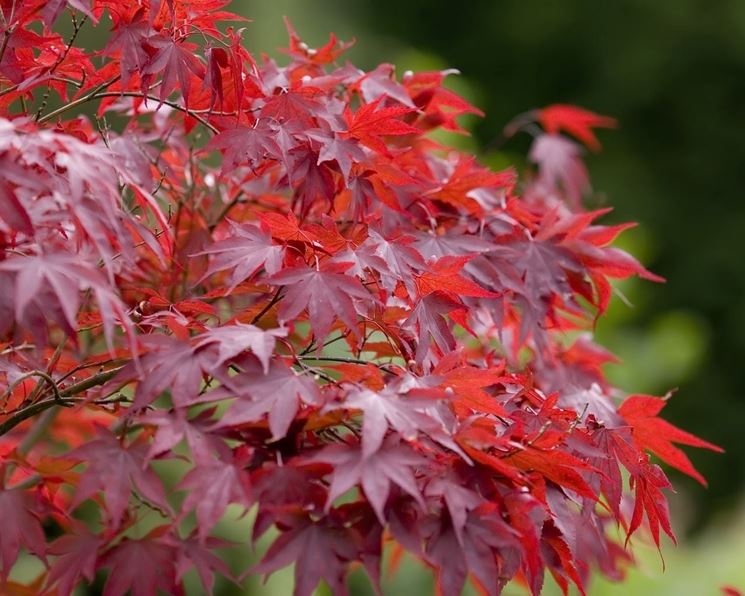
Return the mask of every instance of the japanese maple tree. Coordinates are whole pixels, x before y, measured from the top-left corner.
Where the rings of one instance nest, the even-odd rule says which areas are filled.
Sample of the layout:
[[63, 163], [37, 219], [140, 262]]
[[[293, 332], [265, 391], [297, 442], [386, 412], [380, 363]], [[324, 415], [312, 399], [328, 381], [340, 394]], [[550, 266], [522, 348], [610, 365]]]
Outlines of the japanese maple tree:
[[[437, 141], [436, 129], [461, 132], [457, 116], [481, 112], [443, 85], [449, 71], [396, 74], [390, 64], [365, 72], [342, 60], [347, 45], [332, 37], [324, 47], [309, 48], [289, 25], [288, 64], [255, 58], [242, 47], [243, 19], [227, 11], [225, 0], [1, 0], [0, 5], [0, 529], [0, 586], [3, 593], [69, 594], [78, 586], [101, 580], [105, 595], [181, 593], [185, 573], [194, 567], [207, 594], [217, 575], [236, 580], [295, 564], [295, 592], [308, 596], [323, 579], [335, 594], [344, 594], [348, 570], [361, 565], [379, 590], [383, 550], [411, 554], [433, 568], [442, 595], [458, 595], [469, 579], [485, 594], [498, 594], [513, 578], [537, 595], [548, 571], [565, 591], [572, 583], [583, 593], [593, 570], [618, 579], [629, 562], [628, 539], [638, 531], [672, 536], [665, 492], [671, 485], [653, 457], [704, 482], [678, 444], [719, 450], [658, 417], [666, 398], [622, 395], [606, 381], [602, 368], [614, 358], [591, 340], [591, 331], [611, 300], [613, 280], [636, 276], [659, 279], [611, 242], [628, 226], [597, 223], [608, 210], [586, 211], [582, 201], [591, 191], [582, 154], [600, 147], [593, 128], [614, 126], [613, 119], [559, 104], [518, 117], [510, 129], [534, 135], [525, 170], [492, 171], [473, 158]], [[259, 563], [231, 569], [217, 554], [230, 545], [214, 531], [229, 508], [256, 514], [249, 543], [269, 532], [273, 542]], [[45, 571], [24, 585], [14, 571], [21, 554], [40, 560]], [[92, 26], [109, 33], [101, 48], [81, 47], [79, 32]], [[181, 478], [167, 491], [160, 462], [180, 462]]]

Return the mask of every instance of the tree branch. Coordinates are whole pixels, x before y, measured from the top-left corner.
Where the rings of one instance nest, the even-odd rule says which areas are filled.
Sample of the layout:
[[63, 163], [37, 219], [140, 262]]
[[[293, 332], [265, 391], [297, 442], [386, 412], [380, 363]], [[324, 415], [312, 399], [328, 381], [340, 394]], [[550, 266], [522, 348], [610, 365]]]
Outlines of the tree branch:
[[166, 100], [161, 101], [160, 99], [152, 95], [128, 91], [114, 91], [100, 92], [105, 88], [117, 81], [120, 77], [117, 76], [115, 79], [98, 87], [92, 92], [87, 95], [65, 105], [39, 119], [39, 123], [44, 123], [69, 110], [87, 102], [108, 97], [128, 97], [141, 98], [153, 101], [167, 105], [172, 108], [182, 112], [193, 118], [210, 130], [213, 134], [218, 134], [219, 130], [203, 118], [198, 114], [174, 102]]
[[[115, 376], [123, 367], [120, 367], [104, 371], [61, 390], [54, 384], [56, 389], [54, 398], [35, 402], [22, 409], [17, 410], [0, 424], [0, 436], [5, 435], [22, 422], [56, 405], [70, 407], [82, 399], [78, 395], [93, 387], [102, 385]], [[106, 402], [93, 402], [97, 404]], [[39, 371], [31, 371], [37, 373]]]

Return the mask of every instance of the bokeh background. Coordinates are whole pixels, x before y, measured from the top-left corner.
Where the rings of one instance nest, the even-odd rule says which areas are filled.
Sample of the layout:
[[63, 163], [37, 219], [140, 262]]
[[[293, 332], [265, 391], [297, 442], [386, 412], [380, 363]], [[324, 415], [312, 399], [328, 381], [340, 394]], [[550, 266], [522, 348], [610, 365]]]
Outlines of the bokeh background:
[[[486, 112], [486, 118], [465, 121], [473, 136], [453, 140], [496, 166], [524, 159], [529, 139], [502, 140], [502, 127], [519, 113], [553, 103], [572, 103], [619, 119], [620, 129], [601, 133], [604, 151], [588, 158], [598, 206], [609, 204], [616, 209], [605, 221], [637, 221], [640, 225], [623, 237], [622, 244], [668, 282], [662, 285], [630, 280], [619, 288], [634, 306], [629, 307], [618, 299], [598, 332], [601, 341], [623, 359], [624, 363], [608, 373], [624, 390], [660, 394], [677, 389], [664, 413], [672, 422], [727, 449], [725, 456], [688, 450], [693, 461], [710, 482], [707, 490], [673, 471], [669, 473], [678, 491], [671, 504], [680, 545], [664, 550], [666, 571], [656, 550], [638, 543], [639, 570], [631, 573], [630, 583], [612, 587], [596, 581], [589, 594], [717, 595], [724, 583], [745, 589], [745, 511], [742, 500], [745, 469], [745, 151], [745, 3], [741, 0], [618, 0], [611, 2], [576, 0], [235, 0], [231, 8], [253, 19], [244, 36], [251, 50], [281, 57], [273, 49], [287, 44], [282, 16], [288, 16], [309, 46], [322, 46], [331, 30], [344, 40], [358, 39], [347, 57], [366, 70], [382, 62], [395, 63], [399, 75], [406, 70], [456, 68], [462, 72], [450, 85]], [[390, 593], [429, 594], [433, 589], [421, 567], [407, 564], [389, 587]], [[279, 575], [263, 589], [279, 595], [289, 588], [290, 575]], [[369, 593], [362, 580], [356, 593]]]

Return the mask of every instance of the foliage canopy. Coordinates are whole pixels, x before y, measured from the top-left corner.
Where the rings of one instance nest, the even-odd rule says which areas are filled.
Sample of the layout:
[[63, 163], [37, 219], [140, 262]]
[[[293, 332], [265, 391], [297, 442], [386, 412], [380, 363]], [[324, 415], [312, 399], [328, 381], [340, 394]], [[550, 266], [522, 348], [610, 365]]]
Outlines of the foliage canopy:
[[[611, 300], [611, 281], [635, 275], [659, 280], [611, 242], [628, 226], [595, 223], [607, 210], [585, 212], [581, 200], [591, 190], [581, 148], [600, 148], [593, 128], [614, 126], [614, 120], [572, 106], [555, 105], [520, 116], [509, 129], [534, 134], [527, 171], [495, 171], [435, 140], [432, 130], [460, 131], [457, 116], [480, 111], [443, 86], [450, 71], [407, 73], [399, 80], [389, 64], [366, 73], [339, 59], [346, 45], [332, 36], [323, 48], [308, 48], [289, 24], [288, 66], [248, 54], [223, 0], [125, 2], [118, 0], [3, 1], [0, 60], [0, 407], [0, 502], [6, 524], [0, 534], [0, 578], [6, 592], [67, 593], [105, 572], [104, 594], [179, 592], [185, 572], [195, 567], [206, 593], [212, 590], [215, 574], [238, 578], [295, 564], [296, 594], [309, 595], [321, 579], [341, 595], [350, 565], [361, 564], [378, 587], [383, 546], [407, 551], [435, 568], [442, 594], [459, 594], [468, 577], [490, 595], [515, 577], [538, 594], [547, 570], [566, 591], [571, 582], [583, 591], [592, 568], [619, 579], [629, 555], [611, 532], [619, 524], [628, 538], [644, 525], [659, 545], [660, 531], [672, 535], [664, 492], [669, 482], [650, 454], [704, 482], [676, 444], [718, 449], [657, 417], [666, 399], [643, 395], [619, 396], [601, 370], [613, 357], [591, 341], [591, 329]], [[230, 545], [211, 533], [230, 505], [257, 511], [251, 541], [273, 528], [277, 538], [257, 566], [231, 571], [215, 552]], [[10, 577], [22, 548], [42, 560], [45, 570], [29, 588]], [[75, 44], [83, 25], [114, 23], [105, 47], [94, 51]], [[153, 463], [187, 460], [189, 468], [169, 492]], [[74, 33], [65, 39], [54, 27], [69, 15]], [[94, 119], [69, 113], [86, 104], [97, 106]]]

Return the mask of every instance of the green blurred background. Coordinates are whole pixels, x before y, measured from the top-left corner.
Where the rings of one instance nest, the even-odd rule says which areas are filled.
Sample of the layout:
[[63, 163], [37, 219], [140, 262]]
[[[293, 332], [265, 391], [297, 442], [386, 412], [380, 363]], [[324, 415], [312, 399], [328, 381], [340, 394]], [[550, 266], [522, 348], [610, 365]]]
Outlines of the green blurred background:
[[[616, 210], [606, 221], [637, 221], [641, 224], [622, 238], [622, 244], [668, 282], [662, 285], [630, 280], [619, 287], [634, 305], [629, 308], [618, 299], [599, 329], [599, 339], [625, 361], [608, 374], [626, 391], [659, 393], [678, 388], [665, 413], [672, 422], [726, 448], [725, 456], [687, 450], [710, 484], [708, 490], [672, 471], [670, 475], [678, 491], [671, 504], [682, 546], [665, 551], [667, 570], [663, 575], [657, 551], [641, 548], [642, 571], [634, 573], [630, 584], [609, 588], [596, 583], [590, 594], [717, 594], [722, 583], [745, 587], [745, 529], [742, 511], [745, 451], [741, 428], [745, 423], [745, 246], [745, 149], [745, 1], [733, 0], [617, 0], [609, 3], [590, 0], [374, 0], [236, 0], [231, 7], [254, 20], [244, 34], [250, 48], [259, 54], [287, 44], [281, 16], [288, 16], [309, 46], [322, 45], [331, 30], [343, 39], [358, 39], [347, 57], [366, 70], [381, 62], [395, 63], [399, 75], [406, 70], [457, 68], [462, 74], [450, 84], [486, 112], [486, 118], [466, 121], [474, 136], [454, 140], [495, 165], [523, 160], [529, 140], [518, 138], [503, 143], [500, 134], [505, 124], [517, 114], [553, 103], [573, 103], [620, 120], [619, 130], [600, 133], [605, 150], [588, 158], [596, 194], [592, 206], [612, 205]], [[429, 593], [431, 588], [413, 565], [393, 593]]]

